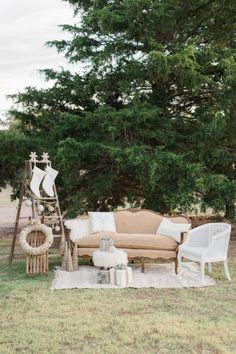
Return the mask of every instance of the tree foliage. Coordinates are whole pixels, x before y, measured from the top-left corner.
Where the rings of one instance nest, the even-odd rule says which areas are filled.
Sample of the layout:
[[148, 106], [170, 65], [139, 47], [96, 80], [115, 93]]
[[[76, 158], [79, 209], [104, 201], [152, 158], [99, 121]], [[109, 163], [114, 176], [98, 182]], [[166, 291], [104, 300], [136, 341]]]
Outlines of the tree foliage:
[[15, 102], [21, 105], [23, 109], [12, 112], [25, 147], [34, 145], [43, 150], [49, 150], [55, 165], [61, 172], [59, 181], [61, 198], [67, 211], [110, 210], [122, 205], [142, 206], [163, 212], [190, 210], [198, 202], [203, 208], [210, 206], [217, 211], [226, 210], [228, 216], [233, 216], [236, 193], [235, 171], [236, 143], [235, 91], [236, 85], [235, 42], [235, 1], [209, 0], [176, 1], [172, 0], [128, 0], [92, 1], [66, 0], [73, 6], [75, 13], [75, 25], [64, 25], [63, 29], [71, 34], [71, 39], [50, 42], [48, 46], [53, 46], [78, 68], [74, 73], [64, 70], [56, 71], [49, 69], [43, 71], [46, 80], [53, 82], [52, 87], [47, 89], [28, 88], [23, 92], [15, 96]]

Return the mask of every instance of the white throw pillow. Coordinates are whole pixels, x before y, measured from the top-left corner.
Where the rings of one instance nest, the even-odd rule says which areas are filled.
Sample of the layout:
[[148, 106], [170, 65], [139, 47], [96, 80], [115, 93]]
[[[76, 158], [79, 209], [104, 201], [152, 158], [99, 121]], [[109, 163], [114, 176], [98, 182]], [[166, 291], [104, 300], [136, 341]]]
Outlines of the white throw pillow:
[[90, 224], [90, 231], [91, 233], [104, 232], [116, 232], [115, 221], [113, 212], [88, 212], [89, 216]]
[[76, 218], [74, 219], [70, 219], [65, 221], [64, 223], [67, 228], [71, 230], [70, 233], [70, 239], [74, 242], [75, 242], [81, 238], [89, 235], [90, 233], [90, 225], [89, 218], [85, 219]]
[[174, 223], [169, 220], [170, 219], [164, 218], [163, 218], [156, 232], [157, 235], [164, 236], [168, 236], [173, 238], [178, 242], [180, 242], [181, 238], [181, 232], [187, 232], [191, 228], [191, 224], [179, 223]]

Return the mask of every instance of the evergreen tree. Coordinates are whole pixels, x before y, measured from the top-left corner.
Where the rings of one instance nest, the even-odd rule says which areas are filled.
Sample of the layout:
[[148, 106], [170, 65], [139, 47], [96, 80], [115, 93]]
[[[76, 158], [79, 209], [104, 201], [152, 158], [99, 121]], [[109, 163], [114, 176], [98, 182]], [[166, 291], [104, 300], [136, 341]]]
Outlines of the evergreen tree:
[[52, 80], [55, 84], [49, 89], [28, 88], [14, 98], [25, 109], [12, 112], [19, 130], [28, 146], [39, 146], [41, 150], [48, 149], [54, 159], [55, 166], [60, 170], [60, 195], [66, 210], [109, 210], [121, 205], [141, 206], [164, 212], [189, 210], [197, 203], [201, 203], [202, 207], [211, 206], [217, 211], [226, 210], [227, 216], [234, 217], [234, 204], [236, 195], [235, 168], [236, 140], [235, 97], [235, 1], [199, 0], [186, 1], [160, 0], [89, 1], [69, 0], [75, 11], [75, 25], [63, 25], [64, 30], [71, 33], [72, 39], [48, 43], [54, 46], [79, 68], [77, 72], [44, 70], [45, 80]]

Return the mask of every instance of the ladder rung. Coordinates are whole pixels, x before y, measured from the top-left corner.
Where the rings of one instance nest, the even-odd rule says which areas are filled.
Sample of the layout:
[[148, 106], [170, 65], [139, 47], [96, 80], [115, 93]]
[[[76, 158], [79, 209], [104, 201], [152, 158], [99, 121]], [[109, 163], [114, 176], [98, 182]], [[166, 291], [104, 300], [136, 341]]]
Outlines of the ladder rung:
[[[40, 215], [40, 219], [42, 219], [44, 223], [48, 224], [48, 226], [52, 225], [56, 223], [60, 225], [62, 234], [54, 234], [55, 240], [60, 238], [65, 237], [64, 232], [63, 217], [65, 217], [61, 214], [57, 191], [55, 183], [53, 185], [54, 197], [47, 196], [39, 198], [35, 195], [33, 193], [30, 188], [30, 175], [32, 171], [32, 166], [33, 162], [30, 161], [25, 164], [26, 168], [25, 179], [21, 179], [21, 186], [19, 202], [17, 210], [15, 225], [12, 243], [11, 247], [9, 260], [9, 264], [11, 264], [14, 257], [15, 244], [19, 225], [18, 224], [20, 219], [31, 220], [33, 215], [31, 216], [20, 216], [21, 212], [22, 205], [24, 201], [24, 195], [27, 199], [31, 198], [32, 202], [32, 214], [34, 214], [36, 210], [36, 205], [40, 203], [51, 204], [55, 204], [55, 211], [56, 215], [51, 216]], [[34, 161], [37, 163], [46, 163], [43, 161]], [[51, 162], [49, 160], [49, 166], [51, 166]]]
[[[62, 216], [56, 215], [58, 216], [44, 216], [41, 218], [48, 219], [52, 219], [56, 218], [63, 219]], [[23, 216], [18, 218], [21, 219], [28, 219], [31, 217], [26, 216], [28, 217], [24, 216], [26, 217]]]
[[56, 200], [56, 197], [44, 197], [40, 198], [36, 198], [40, 201], [47, 200]]
[[[17, 256], [23, 256], [27, 254], [23, 252], [16, 252], [18, 253], [14, 253], [14, 257], [12, 258], [15, 258]], [[48, 255], [49, 259], [51, 257], [59, 257], [57, 256], [62, 254], [57, 253], [49, 253]], [[6, 259], [10, 256], [6, 255], [7, 256], [3, 258], [5, 259], [6, 257]]]
[[[31, 162], [31, 163], [42, 164], [46, 164], [47, 162], [46, 161], [38, 160], [33, 161], [29, 160], [25, 160]], [[52, 161], [48, 160], [48, 163], [51, 164], [51, 162]]]
[[55, 197], [44, 197], [38, 198], [38, 197], [33, 195], [34, 199], [40, 202], [47, 201], [48, 200], [52, 200], [56, 201], [58, 199]]

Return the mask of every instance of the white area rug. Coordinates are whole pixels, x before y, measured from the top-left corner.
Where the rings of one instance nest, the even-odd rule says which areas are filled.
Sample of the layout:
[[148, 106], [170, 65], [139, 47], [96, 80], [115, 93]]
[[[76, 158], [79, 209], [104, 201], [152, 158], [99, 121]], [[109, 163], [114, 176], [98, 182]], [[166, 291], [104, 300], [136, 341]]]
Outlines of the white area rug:
[[[176, 275], [174, 269], [174, 264], [172, 263], [153, 264], [147, 263], [145, 266], [145, 272], [141, 273], [139, 265], [132, 266], [133, 272], [133, 281], [130, 287], [135, 288], [172, 288], [195, 287], [211, 286], [215, 284], [214, 280], [207, 276], [205, 276], [205, 284], [203, 285], [200, 278], [200, 269], [197, 263], [191, 262], [183, 263], [183, 271], [181, 275]], [[91, 266], [80, 266], [80, 270], [73, 272], [68, 272], [57, 269], [51, 289], [53, 290], [57, 289], [90, 288], [98, 289], [103, 288], [117, 288], [119, 287], [108, 284], [97, 284], [97, 276], [98, 268]]]

